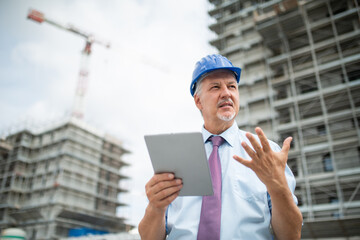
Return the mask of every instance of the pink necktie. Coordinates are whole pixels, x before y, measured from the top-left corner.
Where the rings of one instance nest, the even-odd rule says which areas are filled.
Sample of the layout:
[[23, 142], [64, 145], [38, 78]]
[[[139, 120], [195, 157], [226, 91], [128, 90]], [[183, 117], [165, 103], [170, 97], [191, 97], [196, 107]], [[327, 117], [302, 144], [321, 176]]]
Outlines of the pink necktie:
[[213, 149], [211, 154], [209, 158], [209, 164], [213, 187], [214, 195], [212, 196], [203, 196], [199, 226], [197, 238], [199, 240], [220, 240], [221, 212], [221, 187], [222, 189], [221, 165], [218, 151], [218, 147], [224, 142], [223, 138], [219, 136], [214, 136], [210, 138], [213, 144]]

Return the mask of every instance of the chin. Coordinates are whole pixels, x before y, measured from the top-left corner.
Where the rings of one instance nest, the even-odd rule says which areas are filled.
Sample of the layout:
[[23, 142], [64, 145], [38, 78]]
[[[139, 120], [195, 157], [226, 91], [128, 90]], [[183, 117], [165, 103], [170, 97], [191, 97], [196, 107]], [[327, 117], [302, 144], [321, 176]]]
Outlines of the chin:
[[235, 113], [231, 113], [233, 114], [217, 114], [217, 117], [221, 120], [228, 122], [232, 121], [235, 117]]

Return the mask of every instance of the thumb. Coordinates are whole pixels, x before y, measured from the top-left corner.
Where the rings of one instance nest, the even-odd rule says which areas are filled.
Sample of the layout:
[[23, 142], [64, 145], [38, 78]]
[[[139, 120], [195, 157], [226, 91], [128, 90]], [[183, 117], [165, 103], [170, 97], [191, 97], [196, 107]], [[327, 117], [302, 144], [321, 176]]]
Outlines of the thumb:
[[247, 160], [243, 158], [236, 155], [234, 155], [233, 158], [240, 163], [249, 168], [252, 168], [250, 167], [251, 165], [251, 160]]
[[288, 153], [290, 149], [290, 145], [291, 143], [293, 138], [291, 137], [289, 137], [285, 139], [283, 143], [283, 146], [281, 151], [285, 154], [288, 155]]

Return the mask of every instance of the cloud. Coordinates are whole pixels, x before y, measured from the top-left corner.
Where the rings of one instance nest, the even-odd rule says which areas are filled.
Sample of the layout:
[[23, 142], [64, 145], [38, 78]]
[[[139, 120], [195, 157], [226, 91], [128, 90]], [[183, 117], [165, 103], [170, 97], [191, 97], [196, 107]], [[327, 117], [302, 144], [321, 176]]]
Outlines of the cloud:
[[0, 124], [4, 126], [19, 119], [30, 118], [38, 120], [58, 117], [71, 108], [78, 77], [81, 53], [86, 40], [76, 35], [45, 23], [38, 24], [26, 19], [27, 9], [32, 8], [42, 11], [50, 18], [65, 24], [70, 23], [83, 30], [92, 33], [97, 37], [111, 42], [111, 48], [107, 49], [94, 43], [89, 65], [90, 75], [86, 100], [85, 120], [96, 127], [121, 139], [132, 153], [123, 157], [132, 166], [124, 169], [124, 173], [132, 178], [128, 185], [130, 192], [122, 199], [131, 205], [127, 208], [119, 211], [119, 215], [124, 211], [128, 213], [130, 223], [136, 225], [142, 217], [147, 201], [144, 192], [144, 185], [152, 175], [152, 168], [143, 138], [144, 134], [154, 134], [168, 132], [182, 132], [199, 131], [202, 124], [201, 116], [194, 104], [189, 89], [192, 71], [196, 61], [205, 55], [216, 51], [207, 44], [212, 35], [208, 29], [207, 0], [197, 1], [188, 0], [180, 2], [172, 0], [136, 1], [69, 1], [13, 0], [15, 1], [0, 1], [0, 27], [3, 33], [0, 46], [0, 64], [0, 107], [8, 112], [0, 120]]

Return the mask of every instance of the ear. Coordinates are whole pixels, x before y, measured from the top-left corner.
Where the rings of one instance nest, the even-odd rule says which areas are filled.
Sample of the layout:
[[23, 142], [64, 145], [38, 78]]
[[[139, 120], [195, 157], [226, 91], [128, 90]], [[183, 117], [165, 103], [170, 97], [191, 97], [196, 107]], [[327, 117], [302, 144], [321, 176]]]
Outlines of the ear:
[[194, 96], [194, 100], [195, 104], [200, 111], [202, 110], [202, 106], [200, 98], [196, 93]]

